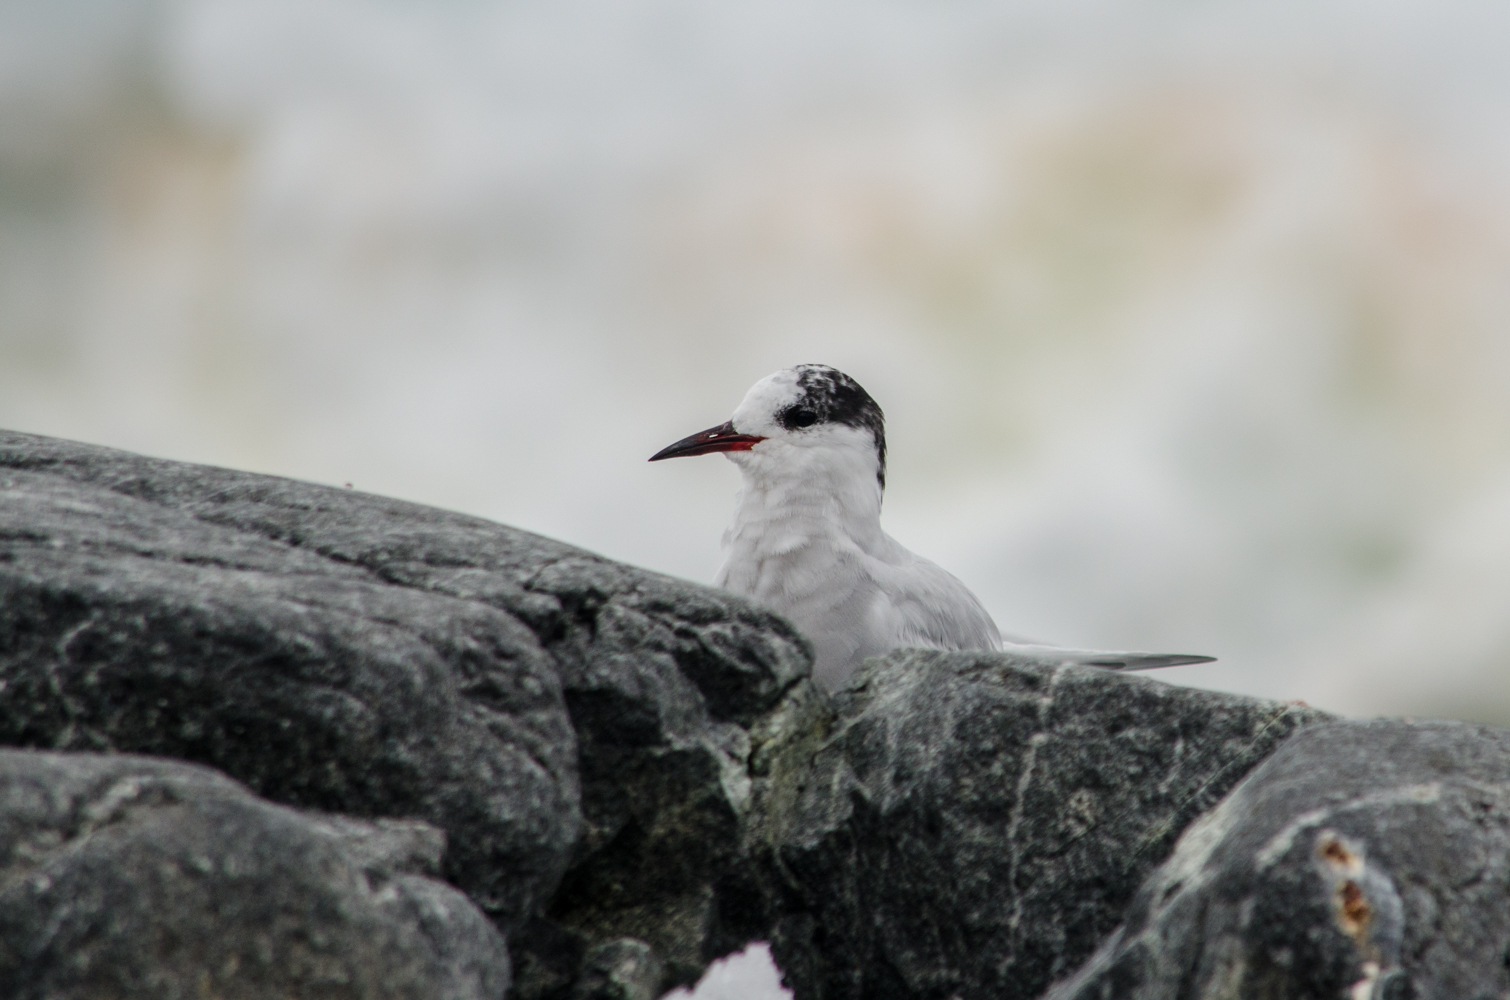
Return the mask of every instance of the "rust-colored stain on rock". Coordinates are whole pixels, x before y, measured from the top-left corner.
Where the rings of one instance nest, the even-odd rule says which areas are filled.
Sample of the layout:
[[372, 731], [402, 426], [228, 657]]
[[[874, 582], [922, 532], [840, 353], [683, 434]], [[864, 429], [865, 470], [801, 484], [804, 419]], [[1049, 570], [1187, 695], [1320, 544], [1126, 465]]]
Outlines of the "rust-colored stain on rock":
[[1336, 894], [1338, 921], [1343, 931], [1356, 940], [1361, 947], [1365, 944], [1372, 915], [1368, 900], [1356, 881], [1347, 878], [1339, 887]]
[[1354, 861], [1354, 856], [1337, 837], [1324, 838], [1319, 853], [1327, 860], [1344, 867], [1351, 866]]

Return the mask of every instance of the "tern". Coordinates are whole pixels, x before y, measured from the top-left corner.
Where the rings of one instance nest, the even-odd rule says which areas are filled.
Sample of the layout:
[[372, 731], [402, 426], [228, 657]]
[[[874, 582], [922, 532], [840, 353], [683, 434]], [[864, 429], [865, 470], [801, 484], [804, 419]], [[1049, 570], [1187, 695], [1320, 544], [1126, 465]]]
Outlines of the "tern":
[[742, 479], [732, 523], [723, 537], [726, 558], [713, 583], [781, 613], [811, 641], [814, 650], [813, 679], [833, 691], [866, 659], [898, 648], [920, 647], [950, 650], [1002, 650], [1035, 659], [1135, 670], [1212, 661], [1208, 656], [1082, 650], [1005, 640], [981, 602], [961, 581], [932, 562], [909, 551], [881, 529], [880, 514], [887, 475], [883, 410], [855, 380], [830, 366], [807, 364], [781, 370], [755, 383], [727, 422], [681, 439], [652, 456], [651, 461], [721, 452], [738, 466]]

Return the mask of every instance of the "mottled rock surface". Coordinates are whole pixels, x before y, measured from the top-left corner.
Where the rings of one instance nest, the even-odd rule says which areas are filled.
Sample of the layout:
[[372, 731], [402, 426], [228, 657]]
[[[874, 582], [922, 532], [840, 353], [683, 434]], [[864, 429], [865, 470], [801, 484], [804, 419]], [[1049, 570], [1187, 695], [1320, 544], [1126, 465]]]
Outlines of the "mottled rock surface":
[[1051, 992], [1052, 1000], [1135, 997], [1150, 1000], [1263, 1000], [1306, 997], [1400, 1000], [1438, 998], [1486, 1000], [1510, 994], [1510, 732], [1461, 723], [1378, 720], [1324, 724], [1301, 732], [1185, 833], [1172, 855], [1141, 887], [1121, 927], [1077, 975]]
[[572, 1000], [654, 1000], [661, 995], [661, 986], [665, 978], [663, 964], [649, 944], [631, 939], [618, 939], [599, 944], [588, 953], [572, 990]]
[[784, 802], [773, 802], [766, 832], [771, 844], [771, 882], [784, 893], [773, 951], [800, 998], [1032, 998], [1078, 967], [1119, 923], [1139, 884], [1168, 854], [1180, 832], [1301, 726], [1327, 717], [1310, 709], [1172, 686], [1148, 678], [1085, 667], [1036, 663], [1002, 655], [911, 650], [870, 662], [834, 698], [836, 718], [800, 788]]
[[599, 943], [627, 938], [645, 941], [663, 958], [668, 983], [690, 981], [708, 959], [736, 945], [763, 917], [739, 848], [754, 786], [747, 770], [751, 729], [804, 682], [811, 654], [788, 624], [728, 594], [617, 564], [560, 543], [471, 517], [337, 488], [169, 461], [31, 435], [0, 431], [0, 743], [57, 749], [144, 752], [209, 763], [278, 802], [364, 816], [419, 816], [449, 833], [445, 875], [488, 911], [512, 937], [519, 996], [565, 996], [585, 955]]
[[509, 965], [505, 941], [489, 920], [460, 892], [434, 878], [445, 846], [442, 832], [418, 821], [365, 821], [303, 813], [256, 798], [241, 786], [206, 768], [139, 757], [0, 750], [0, 995], [13, 1000], [92, 1000], [103, 997], [150, 997], [161, 1000], [322, 997], [360, 1000], [496, 1000], [508, 985]]

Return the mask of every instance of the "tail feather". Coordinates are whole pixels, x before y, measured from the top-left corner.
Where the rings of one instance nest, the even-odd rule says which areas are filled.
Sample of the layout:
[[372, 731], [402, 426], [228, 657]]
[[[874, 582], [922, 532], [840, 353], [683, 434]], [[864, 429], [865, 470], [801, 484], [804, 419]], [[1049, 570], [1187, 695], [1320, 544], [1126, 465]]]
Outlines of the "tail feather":
[[1002, 651], [1038, 660], [1062, 663], [1073, 663], [1115, 670], [1138, 671], [1192, 664], [1214, 662], [1216, 658], [1204, 655], [1101, 651], [1069, 649], [1047, 645], [1005, 643]]
[[1120, 653], [1100, 656], [1082, 661], [1086, 664], [1116, 670], [1137, 671], [1184, 665], [1212, 662], [1217, 658], [1203, 655], [1130, 653]]

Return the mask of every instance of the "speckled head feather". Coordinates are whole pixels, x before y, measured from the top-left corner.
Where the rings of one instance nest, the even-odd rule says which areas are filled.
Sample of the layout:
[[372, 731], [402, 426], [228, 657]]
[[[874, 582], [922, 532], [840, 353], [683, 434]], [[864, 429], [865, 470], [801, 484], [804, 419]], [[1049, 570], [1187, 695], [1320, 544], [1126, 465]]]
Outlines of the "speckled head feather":
[[878, 461], [878, 482], [885, 489], [886, 451], [883, 411], [871, 396], [853, 378], [832, 367], [816, 364], [803, 364], [792, 369], [797, 373], [798, 398], [775, 415], [782, 428], [792, 431], [827, 423], [835, 423], [870, 431], [874, 437]]

